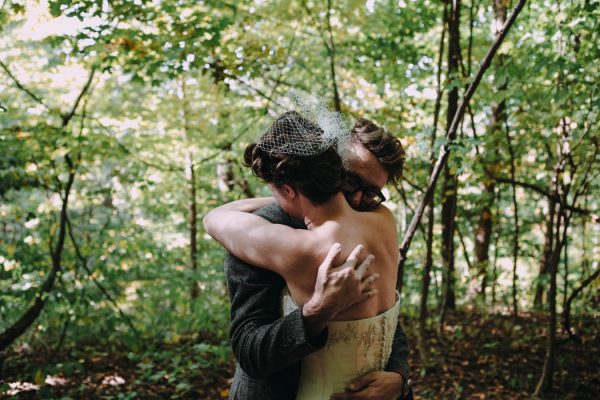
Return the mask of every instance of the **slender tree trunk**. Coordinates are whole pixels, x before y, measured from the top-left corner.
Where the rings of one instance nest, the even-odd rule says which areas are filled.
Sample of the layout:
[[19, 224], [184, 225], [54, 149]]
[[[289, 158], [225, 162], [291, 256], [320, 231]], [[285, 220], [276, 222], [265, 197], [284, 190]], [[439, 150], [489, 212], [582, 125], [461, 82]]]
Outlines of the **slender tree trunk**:
[[434, 209], [433, 198], [428, 209], [428, 227], [427, 225], [426, 257], [422, 272], [421, 295], [419, 310], [419, 319], [418, 340], [420, 360], [426, 373], [431, 364], [431, 359], [426, 330], [428, 313], [427, 306], [430, 282], [430, 278], [433, 261], [432, 247], [433, 241]]
[[[197, 256], [198, 252], [197, 239], [197, 210], [196, 187], [194, 156], [191, 133], [191, 127], [189, 111], [189, 102], [187, 93], [187, 89], [184, 76], [181, 82], [181, 93], [183, 120], [183, 131], [184, 139], [190, 150], [187, 151], [185, 173], [188, 182], [189, 194], [188, 213], [189, 235], [189, 240], [190, 268], [195, 276], [197, 271]], [[190, 285], [190, 298], [194, 299], [198, 298], [200, 293], [198, 285], [194, 277]]]
[[494, 255], [492, 267], [492, 280], [491, 284], [492, 286], [491, 290], [492, 294], [491, 305], [492, 312], [494, 312], [496, 302], [496, 298], [497, 276], [498, 276], [497, 271], [498, 247], [500, 235], [501, 230], [499, 225], [497, 225], [495, 238], [494, 245]]
[[[549, 265], [550, 283], [550, 287], [548, 293], [548, 301], [550, 319], [547, 346], [547, 350], [541, 377], [536, 387], [534, 395], [538, 397], [545, 393], [549, 393], [552, 390], [556, 348], [556, 337], [557, 315], [556, 311], [557, 277], [557, 273], [561, 250], [564, 242], [560, 238], [561, 223], [565, 217], [565, 210], [561, 204], [558, 213], [555, 233], [556, 238]], [[564, 230], [566, 234], [567, 223], [565, 219], [564, 224]]]
[[489, 250], [493, 228], [493, 222], [491, 210], [493, 202], [495, 187], [495, 183], [484, 184], [484, 191], [481, 197], [484, 204], [480, 212], [479, 218], [476, 230], [474, 251], [475, 256], [473, 265], [476, 273], [474, 285], [479, 285], [479, 289], [476, 294], [485, 301], [485, 293], [487, 285], [487, 270], [489, 262]]
[[[433, 264], [433, 231], [435, 219], [434, 197], [433, 195], [428, 205], [428, 220], [426, 242], [426, 257], [422, 272], [421, 293], [419, 312], [419, 319], [418, 340], [420, 360], [425, 372], [430, 368], [431, 362], [426, 330], [428, 311], [427, 307], [432, 268]], [[430, 140], [431, 153], [430, 158], [430, 175], [433, 171], [434, 161], [435, 156], [433, 150], [437, 134], [437, 129], [441, 105], [442, 94], [441, 77], [442, 64], [445, 44], [445, 38], [447, 22], [448, 7], [445, 4], [442, 20], [442, 30], [438, 58], [436, 78], [437, 80], [437, 89], [436, 102], [434, 108], [434, 119], [432, 132]]]
[[218, 163], [217, 167], [218, 189], [223, 193], [233, 190], [235, 183], [235, 177], [233, 167], [231, 160], [227, 159], [227, 160]]
[[[588, 275], [589, 259], [588, 254], [587, 241], [583, 239], [582, 244], [582, 257], [581, 255], [582, 263], [582, 275]], [[581, 237], [586, 239], [587, 235], [587, 219], [584, 218], [582, 221], [582, 230]], [[588, 200], [587, 195], [584, 200], [584, 208], [588, 208]]]
[[[190, 197], [189, 210], [190, 241], [190, 260], [191, 268], [195, 276], [197, 270], [197, 256], [198, 252], [197, 239], [197, 213], [196, 190], [195, 169], [193, 159], [189, 158], [188, 160], [189, 192]], [[191, 298], [195, 299], [199, 297], [199, 285], [193, 280], [191, 287]]]
[[401, 296], [403, 288], [404, 280], [404, 265], [398, 265], [398, 272], [396, 285], [396, 289]]
[[[557, 315], [556, 309], [557, 291], [557, 281], [558, 267], [563, 246], [565, 242], [570, 219], [567, 215], [565, 204], [567, 204], [569, 184], [563, 184], [563, 176], [565, 173], [565, 160], [570, 157], [568, 147], [564, 145], [568, 140], [567, 132], [563, 129], [563, 138], [557, 145], [559, 156], [555, 167], [554, 182], [554, 192], [560, 199], [556, 220], [554, 238], [549, 264], [550, 284], [547, 299], [549, 310], [550, 319], [546, 355], [542, 372], [540, 379], [535, 389], [534, 396], [538, 397], [551, 391], [553, 386], [553, 379], [555, 362]], [[572, 205], [575, 206], [575, 200]], [[566, 149], [567, 153], [563, 153]]]
[[341, 102], [340, 98], [337, 84], [336, 80], [335, 61], [336, 49], [332, 31], [330, 18], [331, 14], [332, 0], [327, 0], [327, 24], [329, 36], [329, 45], [326, 44], [329, 56], [330, 72], [331, 76], [333, 93], [334, 97], [334, 107], [337, 112], [341, 112]]
[[528, 0], [518, 0], [499, 37], [491, 46], [483, 59], [479, 68], [467, 90], [454, 116], [451, 124], [444, 137], [444, 143], [441, 147], [432, 172], [422, 198], [414, 213], [413, 217], [403, 237], [399, 251], [400, 255], [400, 259], [399, 264], [405, 263], [407, 259], [407, 254], [418, 226], [422, 217], [426, 207], [433, 195], [437, 182], [442, 171], [447, 162], [450, 151], [449, 145], [453, 142], [450, 138], [455, 136], [462, 119], [472, 97], [481, 82], [495, 55]]
[[[71, 153], [67, 153], [64, 158], [68, 171], [67, 181], [61, 194], [62, 203], [59, 217], [58, 236], [55, 247], [53, 249], [52, 237], [50, 241], [50, 253], [52, 265], [50, 273], [42, 285], [33, 302], [27, 310], [19, 319], [0, 334], [0, 352], [4, 351], [8, 347], [32, 325], [42, 312], [49, 294], [53, 289], [56, 278], [62, 267], [62, 256], [64, 248], [67, 226], [69, 198], [76, 174], [76, 166], [71, 157]], [[95, 69], [92, 69], [86, 82], [72, 106], [68, 112], [61, 114], [62, 123], [61, 128], [65, 131], [74, 116], [82, 99], [90, 89], [95, 73]], [[7, 73], [19, 88], [27, 93], [37, 102], [48, 108], [48, 106], [39, 98], [34, 95], [19, 82], [10, 72], [7, 66], [0, 62], [0, 65]]]
[[[453, 170], [446, 165], [444, 169], [444, 178], [442, 188], [442, 209], [441, 213], [442, 229], [442, 263], [444, 271], [443, 280], [443, 301], [440, 325], [443, 326], [448, 311], [455, 309], [454, 270], [454, 230], [457, 198], [456, 194], [457, 186], [457, 178]], [[450, 80], [458, 79], [460, 56], [460, 38], [459, 34], [460, 20], [460, 0], [453, 0], [450, 5], [450, 11], [448, 15], [449, 46], [448, 53], [448, 75]], [[446, 125], [449, 130], [458, 107], [458, 91], [459, 85], [453, 84], [448, 93], [448, 103]], [[454, 141], [456, 137], [456, 132], [452, 133], [448, 140]]]
[[62, 255], [63, 254], [66, 231], [66, 224], [68, 203], [71, 190], [75, 177], [75, 170], [68, 154], [64, 157], [69, 165], [70, 170], [62, 198], [62, 202], [59, 220], [58, 237], [55, 248], [51, 252], [52, 267], [50, 273], [44, 282], [35, 298], [33, 303], [25, 313], [12, 325], [0, 334], [0, 353], [7, 348], [33, 324], [42, 311], [49, 294], [53, 288], [57, 275], [61, 269]]
[[562, 308], [564, 313], [566, 306], [568, 294], [568, 285], [569, 265], [568, 250], [569, 242], [568, 237], [565, 236], [564, 240], [563, 255], [564, 272], [563, 283], [563, 301]]
[[[478, 294], [481, 299], [485, 300], [487, 269], [489, 262], [489, 248], [493, 226], [491, 210], [493, 205], [495, 186], [495, 181], [491, 177], [484, 185], [484, 189], [482, 197], [483, 206], [481, 210], [476, 232], [474, 265], [476, 270], [476, 279], [480, 282]], [[494, 139], [501, 130], [504, 122], [506, 119], [504, 97], [501, 100], [492, 106], [492, 111], [488, 131], [490, 136], [491, 148], [486, 150], [484, 157], [484, 168], [493, 168], [497, 161], [497, 157], [496, 152], [499, 146], [498, 141]], [[497, 39], [501, 32], [501, 27], [506, 23], [507, 11], [506, 2], [502, 0], [494, 0], [494, 18], [492, 21], [492, 32], [494, 40]], [[504, 58], [502, 54], [499, 54], [495, 61], [496, 70], [504, 65]], [[501, 91], [506, 88], [507, 82], [500, 82], [496, 90]]]
[[509, 151], [511, 167], [511, 178], [513, 181], [512, 187], [513, 215], [514, 221], [513, 244], [513, 254], [512, 295], [513, 317], [514, 324], [517, 322], [518, 312], [517, 287], [517, 265], [519, 249], [519, 212], [517, 198], [515, 179], [516, 166], [515, 165], [515, 155], [509, 131], [507, 126], [505, 131], [508, 149]]
[[552, 247], [554, 240], [554, 224], [556, 209], [556, 201], [552, 199], [548, 199], [548, 214], [546, 224], [546, 232], [543, 250], [536, 287], [534, 299], [534, 306], [540, 308], [543, 303], [544, 290], [546, 277], [548, 273], [550, 260], [552, 252]]

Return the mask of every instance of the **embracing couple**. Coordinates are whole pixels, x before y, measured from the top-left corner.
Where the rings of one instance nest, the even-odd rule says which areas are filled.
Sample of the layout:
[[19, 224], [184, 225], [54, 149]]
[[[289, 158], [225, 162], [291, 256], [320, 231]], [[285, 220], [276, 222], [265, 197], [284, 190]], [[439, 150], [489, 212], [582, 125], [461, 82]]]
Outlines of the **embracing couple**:
[[225, 270], [231, 305], [231, 344], [238, 363], [230, 392], [230, 399], [412, 399], [407, 359], [409, 348], [398, 319], [400, 300], [396, 290], [398, 254], [397, 228], [392, 213], [381, 203], [386, 199], [381, 191], [385, 184], [396, 181], [401, 175], [405, 152], [397, 139], [367, 119], [357, 120], [349, 135], [334, 137], [328, 133], [327, 123], [315, 122], [294, 111], [281, 114], [258, 141], [249, 145], [244, 152], [244, 163], [271, 188], [274, 197], [241, 200], [226, 204], [208, 213], [204, 220], [206, 231], [229, 251], [225, 261]]

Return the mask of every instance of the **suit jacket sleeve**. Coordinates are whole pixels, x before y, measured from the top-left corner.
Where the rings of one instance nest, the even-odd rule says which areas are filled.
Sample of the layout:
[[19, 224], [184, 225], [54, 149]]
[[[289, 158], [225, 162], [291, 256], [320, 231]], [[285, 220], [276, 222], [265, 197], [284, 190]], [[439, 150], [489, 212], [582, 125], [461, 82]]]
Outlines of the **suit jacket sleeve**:
[[399, 321], [398, 321], [392, 346], [392, 351], [386, 367], [386, 371], [400, 370], [405, 376], [409, 377], [409, 371], [408, 358], [410, 350], [406, 337]]
[[[242, 369], [252, 378], [260, 379], [299, 361], [309, 354], [323, 347], [326, 343], [327, 335], [326, 330], [316, 338], [308, 338], [300, 308], [281, 318], [281, 291], [287, 285], [281, 276], [273, 272], [252, 266], [228, 253], [225, 260], [225, 273], [231, 305], [231, 316], [230, 339], [234, 354]], [[294, 220], [279, 207], [274, 204], [257, 211], [256, 213], [274, 223], [279, 223], [298, 228], [305, 228], [302, 224]]]

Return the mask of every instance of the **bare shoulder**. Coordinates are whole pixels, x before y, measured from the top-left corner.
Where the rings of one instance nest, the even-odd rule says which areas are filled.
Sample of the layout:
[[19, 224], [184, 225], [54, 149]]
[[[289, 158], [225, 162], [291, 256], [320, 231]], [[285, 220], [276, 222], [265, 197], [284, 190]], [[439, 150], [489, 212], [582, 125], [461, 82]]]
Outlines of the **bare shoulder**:
[[370, 212], [371, 213], [375, 216], [381, 221], [392, 225], [395, 227], [396, 223], [394, 215], [390, 209], [383, 205], [379, 205], [377, 208]]
[[281, 256], [281, 263], [293, 265], [304, 265], [315, 258], [315, 251], [318, 247], [318, 241], [315, 234], [309, 230], [301, 229], [296, 229], [283, 225], [277, 224], [278, 229], [271, 230], [271, 236], [268, 240], [273, 243], [279, 244], [272, 250]]
[[393, 218], [393, 214], [391, 210], [383, 204], [380, 205], [372, 211], [372, 212], [388, 217]]

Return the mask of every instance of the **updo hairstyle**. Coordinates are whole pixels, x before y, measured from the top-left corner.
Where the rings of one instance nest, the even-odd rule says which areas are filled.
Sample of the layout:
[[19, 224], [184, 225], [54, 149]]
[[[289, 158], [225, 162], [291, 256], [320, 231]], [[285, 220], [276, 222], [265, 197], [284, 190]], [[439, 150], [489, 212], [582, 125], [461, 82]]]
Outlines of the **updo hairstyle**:
[[[290, 149], [322, 142], [322, 131], [319, 126], [309, 121], [296, 112], [290, 111], [279, 116], [258, 142], [248, 145], [244, 153], [244, 165], [250, 168], [255, 176], [267, 183], [272, 183], [278, 186], [287, 184], [295, 188], [315, 204], [322, 204], [341, 190], [344, 178], [344, 171], [341, 159], [337, 152], [335, 144], [324, 149], [320, 154], [307, 156], [292, 154], [296, 152]], [[308, 135], [311, 140], [303, 141]]]

